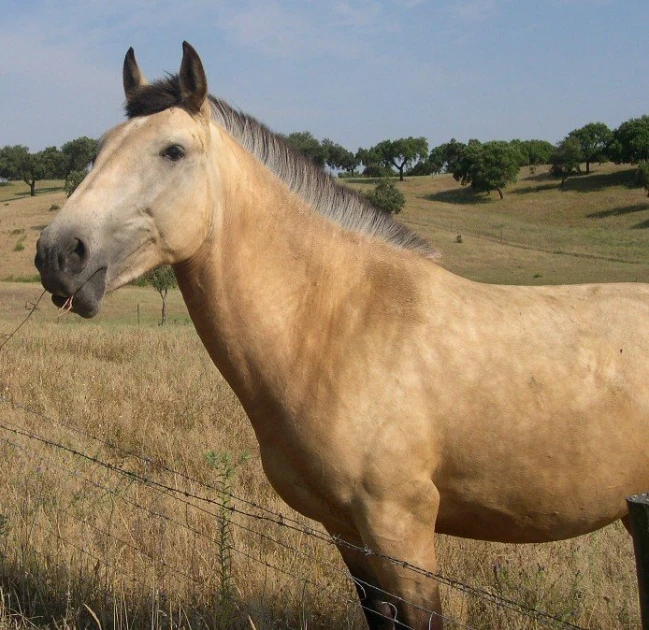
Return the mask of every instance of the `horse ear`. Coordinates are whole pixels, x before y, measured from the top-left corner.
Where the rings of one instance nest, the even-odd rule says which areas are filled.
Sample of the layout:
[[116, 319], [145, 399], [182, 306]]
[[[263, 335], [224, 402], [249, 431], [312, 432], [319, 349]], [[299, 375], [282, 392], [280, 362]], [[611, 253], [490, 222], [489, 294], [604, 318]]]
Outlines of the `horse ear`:
[[131, 46], [127, 52], [124, 60], [123, 69], [123, 83], [126, 99], [129, 100], [135, 90], [142, 86], [147, 84], [147, 82], [140, 70], [135, 57], [134, 50]]
[[179, 75], [179, 80], [182, 100], [184, 104], [188, 106], [190, 110], [197, 113], [201, 108], [207, 96], [207, 81], [202, 63], [195, 49], [188, 43], [184, 40], [183, 45], [183, 58], [181, 64]]

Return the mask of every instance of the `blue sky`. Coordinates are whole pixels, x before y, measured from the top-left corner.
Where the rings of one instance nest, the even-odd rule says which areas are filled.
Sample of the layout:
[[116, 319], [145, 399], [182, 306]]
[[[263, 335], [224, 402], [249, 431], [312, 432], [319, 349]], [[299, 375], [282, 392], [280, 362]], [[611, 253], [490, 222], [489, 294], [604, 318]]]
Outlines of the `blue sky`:
[[197, 48], [206, 69], [210, 91], [281, 132], [308, 130], [320, 139], [327, 137], [353, 150], [390, 138], [425, 135], [432, 147], [448, 140], [536, 138], [557, 142], [570, 131], [589, 122], [601, 121], [613, 128], [630, 118], [649, 113], [649, 2], [645, 0], [249, 0], [87, 0], [0, 0], [2, 19], [0, 26], [0, 145], [24, 144], [34, 151], [84, 135], [97, 137], [122, 119], [121, 65], [127, 48], [133, 46], [143, 72], [151, 79], [178, 68], [183, 38]]

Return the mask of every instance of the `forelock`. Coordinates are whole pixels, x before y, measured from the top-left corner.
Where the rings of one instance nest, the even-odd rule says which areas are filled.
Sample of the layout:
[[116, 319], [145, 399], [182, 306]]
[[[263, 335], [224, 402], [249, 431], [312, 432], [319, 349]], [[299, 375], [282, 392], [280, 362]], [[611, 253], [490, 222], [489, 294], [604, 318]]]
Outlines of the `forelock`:
[[160, 112], [175, 106], [183, 106], [183, 101], [181, 93], [180, 83], [178, 75], [170, 75], [165, 79], [158, 80], [152, 83], [141, 86], [131, 93], [125, 104], [125, 110], [126, 114], [129, 119], [140, 116], [146, 116]]

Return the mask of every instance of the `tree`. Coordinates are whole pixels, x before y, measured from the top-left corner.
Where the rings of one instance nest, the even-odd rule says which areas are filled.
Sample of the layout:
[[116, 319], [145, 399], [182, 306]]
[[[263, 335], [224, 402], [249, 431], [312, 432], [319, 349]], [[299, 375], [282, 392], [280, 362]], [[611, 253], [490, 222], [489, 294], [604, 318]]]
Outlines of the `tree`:
[[177, 285], [175, 274], [172, 267], [167, 265], [163, 265], [145, 274], [145, 281], [149, 284], [160, 294], [162, 301], [161, 320], [160, 325], [166, 324], [166, 301], [168, 290], [176, 287]]
[[608, 154], [611, 160], [618, 164], [625, 163], [636, 164], [642, 161], [649, 160], [649, 115], [645, 115], [638, 118], [628, 120], [622, 124], [612, 134], [612, 138], [608, 146]]
[[412, 167], [405, 171], [405, 176], [426, 176], [433, 175], [438, 172], [438, 171], [430, 161], [428, 159], [419, 161]]
[[22, 180], [22, 174], [26, 163], [28, 159], [29, 151], [28, 147], [21, 145], [15, 145], [11, 146], [5, 146], [0, 149], [0, 177], [13, 181]]
[[293, 132], [284, 138], [288, 143], [302, 153], [311, 160], [319, 167], [324, 168], [327, 156], [326, 148], [308, 131], [301, 132]]
[[88, 173], [86, 170], [77, 170], [69, 173], [66, 178], [64, 188], [67, 194], [68, 199], [72, 195], [81, 183], [85, 178]]
[[453, 158], [451, 165], [453, 177], [463, 185], [469, 185], [477, 192], [489, 192], [493, 189], [497, 191], [500, 199], [505, 198], [502, 189], [509, 183], [515, 182], [518, 176], [521, 157], [517, 149], [505, 141], [491, 141], [483, 144], [477, 140], [470, 140], [457, 156]]
[[590, 173], [590, 166], [591, 162], [595, 162], [602, 163], [608, 159], [607, 148], [611, 140], [613, 135], [611, 131], [605, 123], [598, 122], [594, 123], [590, 123], [569, 133], [568, 137], [575, 138], [579, 143], [583, 160], [586, 164], [586, 173]]
[[453, 138], [449, 141], [432, 149], [427, 159], [427, 162], [434, 173], [450, 172], [452, 173], [454, 169], [454, 165], [460, 157], [466, 145]]
[[561, 182], [560, 186], [562, 189], [567, 178], [580, 172], [580, 165], [583, 159], [581, 145], [578, 139], [574, 137], [568, 136], [561, 142], [557, 146], [551, 158], [551, 164], [550, 173], [557, 177], [561, 177]]
[[412, 166], [415, 161], [424, 160], [428, 157], [428, 144], [426, 138], [422, 137], [408, 137], [395, 140], [385, 140], [372, 147], [369, 151], [378, 161], [387, 167], [395, 167], [399, 173], [400, 182], [404, 180], [404, 170]]
[[61, 150], [65, 157], [65, 177], [66, 181], [70, 177], [71, 173], [78, 172], [86, 172], [96, 156], [98, 148], [98, 141], [84, 136], [68, 142], [62, 145]]
[[321, 143], [326, 155], [325, 162], [332, 170], [339, 170], [344, 171], [349, 174], [353, 174], [360, 163], [358, 157], [351, 152], [340, 145], [330, 140], [325, 138]]
[[643, 186], [644, 189], [647, 193], [648, 198], [649, 196], [649, 161], [641, 161], [638, 166], [637, 177], [639, 184]]
[[22, 180], [29, 186], [31, 196], [35, 196], [35, 188], [38, 181], [48, 178], [57, 178], [63, 175], [63, 154], [55, 147], [49, 147], [40, 152], [30, 153], [26, 146], [18, 145], [1, 147], [0, 152], [0, 176], [10, 180]]
[[369, 149], [359, 148], [356, 154], [356, 158], [364, 167], [362, 175], [366, 177], [385, 177], [393, 174], [391, 167], [383, 164], [379, 155], [374, 150], [374, 146]]
[[544, 140], [533, 139], [531, 140], [523, 140], [515, 139], [509, 143], [518, 151], [521, 156], [521, 160], [518, 166], [535, 166], [543, 164], [549, 164], [551, 156], [556, 148], [553, 144]]
[[373, 205], [383, 211], [393, 214], [397, 214], [401, 211], [405, 204], [405, 197], [395, 185], [395, 184], [387, 179], [383, 179], [374, 190], [365, 195]]

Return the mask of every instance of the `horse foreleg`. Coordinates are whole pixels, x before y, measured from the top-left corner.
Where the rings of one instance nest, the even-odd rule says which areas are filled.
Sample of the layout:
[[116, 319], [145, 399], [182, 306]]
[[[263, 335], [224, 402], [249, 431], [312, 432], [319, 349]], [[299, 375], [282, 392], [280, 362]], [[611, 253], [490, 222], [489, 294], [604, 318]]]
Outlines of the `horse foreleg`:
[[441, 630], [443, 626], [438, 581], [406, 566], [412, 565], [433, 574], [437, 569], [434, 540], [434, 529], [439, 506], [439, 492], [430, 480], [419, 482], [410, 482], [401, 486], [398, 494], [366, 496], [356, 524], [365, 547], [377, 553], [366, 556], [379, 587], [392, 596], [385, 596], [396, 611], [396, 621], [413, 630]]
[[327, 528], [332, 537], [338, 541], [337, 547], [353, 579], [358, 598], [370, 630], [391, 630], [395, 627], [393, 623], [394, 613], [392, 604], [388, 603], [386, 594], [378, 588], [378, 582], [367, 556], [363, 551], [363, 542], [358, 534], [347, 531], [343, 533], [337, 528]]

